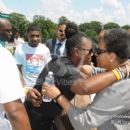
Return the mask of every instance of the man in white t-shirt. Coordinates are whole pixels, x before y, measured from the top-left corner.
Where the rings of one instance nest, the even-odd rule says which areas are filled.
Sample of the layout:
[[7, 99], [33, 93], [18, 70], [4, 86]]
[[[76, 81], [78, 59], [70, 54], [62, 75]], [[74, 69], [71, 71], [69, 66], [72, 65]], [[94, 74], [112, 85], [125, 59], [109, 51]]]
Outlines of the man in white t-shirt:
[[[1, 46], [0, 47], [0, 61], [1, 59], [0, 66], [0, 130], [13, 130], [11, 129], [18, 130], [31, 130], [30, 124], [28, 119], [26, 111], [21, 101], [21, 98], [25, 96], [19, 77], [18, 70], [14, 59], [13, 58], [11, 53], [6, 49]], [[8, 41], [12, 35], [11, 30], [12, 29], [11, 25], [9, 21], [5, 19], [0, 19], [0, 41]], [[5, 118], [4, 113], [6, 113], [6, 115], [9, 120], [9, 121]], [[11, 125], [9, 124], [11, 123]], [[10, 120], [10, 123], [9, 122]]]
[[23, 86], [29, 90], [30, 88], [32, 92], [33, 90], [33, 94], [28, 96], [30, 96], [33, 97], [29, 99], [31, 99], [36, 98], [34, 97], [38, 98], [37, 95], [41, 96], [40, 95], [40, 94], [36, 89], [32, 89], [34, 86], [39, 75], [43, 69], [46, 64], [51, 60], [51, 57], [49, 49], [43, 44], [41, 42], [40, 28], [36, 25], [30, 25], [27, 31], [28, 41], [29, 42], [20, 45], [16, 48], [14, 56], [16, 60], [18, 68], [22, 75]]
[[15, 47], [19, 46], [21, 44], [25, 43], [24, 39], [21, 38], [19, 32], [15, 32], [14, 37], [14, 41]]
[[19, 69], [22, 74], [23, 78], [23, 85], [29, 87], [33, 87], [35, 85], [36, 81], [37, 78], [43, 69], [46, 64], [51, 60], [50, 52], [49, 50], [44, 44], [40, 43], [41, 40], [40, 29], [39, 27], [35, 25], [31, 25], [28, 29], [27, 32], [28, 38], [28, 42], [23, 44], [22, 44], [16, 48], [14, 56], [16, 60], [17, 64], [17, 65]]

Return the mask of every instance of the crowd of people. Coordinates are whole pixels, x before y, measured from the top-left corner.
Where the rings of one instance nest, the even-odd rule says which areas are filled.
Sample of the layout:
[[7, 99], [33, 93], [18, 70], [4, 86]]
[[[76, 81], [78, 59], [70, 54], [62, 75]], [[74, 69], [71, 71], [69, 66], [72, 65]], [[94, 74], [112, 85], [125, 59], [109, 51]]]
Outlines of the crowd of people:
[[[0, 129], [5, 130], [79, 130], [130, 130], [130, 77], [130, 34], [128, 30], [122, 29], [114, 29], [102, 30], [98, 37], [98, 43], [93, 51], [95, 44], [85, 33], [79, 31], [78, 27], [79, 26], [72, 22], [64, 23], [66, 22], [59, 23], [56, 31], [57, 37], [47, 40], [45, 44], [41, 43], [41, 32], [40, 27], [36, 24], [31, 24], [27, 30], [27, 35], [28, 41], [26, 42], [20, 39], [20, 34], [16, 32], [14, 42], [16, 43], [14, 54], [9, 53], [5, 46], [12, 36], [12, 25], [8, 19], [0, 18], [0, 56], [2, 60], [1, 64], [0, 73], [1, 80], [0, 81], [1, 85], [0, 90], [0, 125]], [[45, 82], [46, 77], [49, 72], [53, 72], [54, 79], [55, 81], [53, 85]], [[44, 102], [42, 99], [43, 95], [53, 99], [51, 102]], [[93, 61], [93, 57], [96, 57], [96, 61]], [[66, 120], [62, 120], [63, 114]], [[66, 127], [69, 123], [70, 127]], [[94, 97], [91, 95], [95, 94]]]

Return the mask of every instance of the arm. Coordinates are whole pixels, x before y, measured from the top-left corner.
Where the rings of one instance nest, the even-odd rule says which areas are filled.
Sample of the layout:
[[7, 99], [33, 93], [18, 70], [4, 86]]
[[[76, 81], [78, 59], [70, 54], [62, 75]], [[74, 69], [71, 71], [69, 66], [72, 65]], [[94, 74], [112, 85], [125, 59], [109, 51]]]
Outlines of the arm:
[[39, 107], [41, 103], [41, 95], [35, 88], [24, 86], [24, 82], [22, 74], [22, 65], [17, 65], [18, 69], [20, 73], [20, 78], [21, 82], [24, 87], [25, 93], [27, 98], [31, 101], [34, 106]]
[[[116, 116], [120, 113], [124, 112], [126, 109], [126, 101], [125, 103], [122, 97], [123, 97], [124, 93], [127, 93], [128, 89], [124, 89], [126, 90], [122, 93], [120, 93], [122, 88], [123, 84], [121, 84], [119, 85], [120, 82], [118, 82], [110, 88], [108, 88], [103, 91], [95, 97], [96, 99], [92, 104], [88, 106], [84, 109], [79, 109], [75, 107], [62, 95], [59, 96], [56, 101], [59, 103], [68, 114], [71, 122], [74, 128], [80, 130], [80, 129], [85, 130], [97, 127], [101, 125], [107, 121], [112, 119], [113, 118], [118, 118], [120, 121], [120, 117]], [[46, 91], [45, 93], [49, 96], [53, 98], [56, 98], [60, 93], [60, 92], [57, 88], [53, 87], [55, 86], [51, 87], [46, 84], [45, 85], [44, 87]], [[129, 83], [127, 83], [126, 88], [129, 88]], [[53, 92], [52, 91], [51, 92], [52, 88], [55, 88]], [[129, 97], [126, 98], [129, 99]], [[107, 101], [107, 105], [106, 103]]]
[[19, 69], [20, 80], [22, 84], [23, 87], [24, 85], [24, 80], [22, 74], [22, 65], [18, 65], [17, 63], [18, 71]]
[[[127, 77], [127, 75], [130, 75], [129, 73], [130, 71], [129, 72], [130, 68], [130, 62], [128, 62], [130, 61], [126, 62], [128, 68], [126, 70], [126, 67], [124, 65], [120, 66], [120, 71], [119, 69], [117, 70], [121, 72], [119, 73], [118, 71], [119, 76], [117, 76], [121, 79], [118, 79], [116, 74], [112, 71], [102, 73], [98, 73], [98, 74], [89, 78], [85, 80], [86, 79], [79, 79], [73, 82], [72, 86], [71, 87], [71, 91], [74, 93], [82, 95], [87, 94], [91, 94], [96, 93], [100, 91], [114, 83], [118, 80], [119, 80], [123, 79]], [[121, 77], [123, 76], [119, 74], [122, 73], [123, 73], [124, 77]]]
[[111, 72], [106, 72], [98, 74], [87, 79], [79, 79], [75, 81], [74, 82], [71, 87], [71, 91], [74, 93], [83, 95], [85, 94], [89, 94], [87, 95], [98, 92], [112, 84], [117, 81], [117, 79], [114, 74], [114, 73], [110, 71]]
[[13, 128], [13, 130], [31, 130], [31, 129], [28, 117], [25, 109], [23, 105], [20, 100], [16, 100], [11, 102], [5, 103], [4, 102], [3, 106], [8, 118], [10, 121]]

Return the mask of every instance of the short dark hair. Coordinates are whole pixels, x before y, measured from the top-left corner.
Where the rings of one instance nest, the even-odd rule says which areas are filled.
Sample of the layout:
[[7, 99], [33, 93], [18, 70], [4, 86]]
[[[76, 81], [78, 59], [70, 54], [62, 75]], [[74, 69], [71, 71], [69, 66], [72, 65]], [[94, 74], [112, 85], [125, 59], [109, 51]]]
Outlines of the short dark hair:
[[58, 27], [62, 25], [66, 25], [68, 23], [64, 22], [60, 22], [59, 24], [58, 22]]
[[90, 40], [90, 38], [86, 36], [83, 32], [77, 32], [77, 33], [72, 36], [73, 37], [68, 38], [65, 45], [66, 45], [66, 49], [67, 57], [71, 57], [72, 52], [74, 48], [81, 48], [82, 42], [82, 38], [84, 37]]
[[32, 24], [28, 27], [27, 32], [28, 33], [31, 31], [37, 31], [41, 32], [41, 31], [40, 27], [36, 24]]
[[119, 58], [123, 60], [129, 58], [130, 56], [130, 34], [127, 30], [123, 29], [108, 29], [110, 30], [106, 30], [104, 36], [104, 41], [106, 45], [107, 51], [110, 52], [114, 52]]

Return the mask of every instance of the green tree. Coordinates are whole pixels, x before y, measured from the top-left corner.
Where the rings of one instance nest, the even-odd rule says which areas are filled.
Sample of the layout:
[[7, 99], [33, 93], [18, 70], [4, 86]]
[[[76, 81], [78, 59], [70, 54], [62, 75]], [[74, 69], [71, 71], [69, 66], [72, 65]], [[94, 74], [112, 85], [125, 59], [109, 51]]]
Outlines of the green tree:
[[87, 35], [93, 40], [96, 41], [96, 39], [98, 34], [102, 29], [102, 23], [97, 21], [92, 21], [89, 23], [84, 23], [79, 25], [79, 30], [83, 32]]
[[98, 21], [91, 21], [90, 24], [91, 29], [89, 30], [92, 30], [96, 32], [98, 34], [102, 29], [102, 23]]
[[111, 22], [110, 22], [106, 24], [105, 23], [104, 28], [105, 30], [110, 29], [116, 28], [120, 28], [120, 27], [117, 23]]
[[79, 30], [85, 33], [87, 29], [88, 30], [91, 30], [90, 23], [83, 23], [79, 25]]
[[65, 22], [66, 23], [71, 21], [66, 17], [65, 16], [61, 16], [58, 20], [58, 24], [59, 23]]
[[122, 28], [127, 30], [130, 29], [130, 25], [125, 25], [120, 28]]
[[15, 13], [16, 12], [10, 14], [10, 20], [13, 26], [13, 32], [19, 31], [17, 32], [19, 32], [21, 36], [25, 38], [26, 36], [26, 31], [28, 27], [29, 23], [29, 22], [23, 14]]

